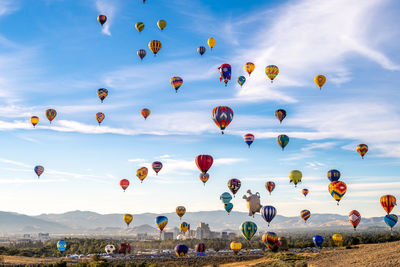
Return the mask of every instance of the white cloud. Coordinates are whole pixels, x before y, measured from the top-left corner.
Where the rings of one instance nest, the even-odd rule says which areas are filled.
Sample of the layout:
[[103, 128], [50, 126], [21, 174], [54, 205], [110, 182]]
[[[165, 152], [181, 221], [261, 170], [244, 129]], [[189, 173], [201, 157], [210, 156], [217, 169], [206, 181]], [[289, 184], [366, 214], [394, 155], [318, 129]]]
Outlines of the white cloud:
[[1, 0], [0, 3], [0, 16], [3, 16], [14, 12], [18, 10], [19, 8], [19, 1], [17, 0]]
[[112, 23], [112, 21], [115, 16], [116, 9], [118, 0], [96, 0], [95, 5], [96, 3], [96, 8], [99, 13], [99, 15], [101, 14], [106, 15], [107, 19], [107, 21], [102, 27], [102, 32], [107, 35], [111, 36], [110, 28]]

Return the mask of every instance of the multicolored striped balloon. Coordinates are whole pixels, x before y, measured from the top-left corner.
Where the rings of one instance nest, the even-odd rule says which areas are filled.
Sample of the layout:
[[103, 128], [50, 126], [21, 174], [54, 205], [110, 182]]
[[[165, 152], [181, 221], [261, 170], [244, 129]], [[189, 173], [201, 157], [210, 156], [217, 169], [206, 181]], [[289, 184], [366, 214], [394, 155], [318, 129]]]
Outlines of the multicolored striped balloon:
[[272, 251], [274, 251], [278, 249], [279, 247], [279, 242], [277, 234], [273, 232], [266, 232], [262, 237], [262, 241], [267, 247], [269, 249]]
[[101, 112], [99, 112], [95, 114], [95, 117], [99, 125], [101, 124], [105, 117], [105, 114]]
[[277, 66], [273, 65], [269, 65], [265, 68], [265, 72], [267, 76], [271, 81], [272, 84], [273, 81], [279, 73], [279, 68]]
[[283, 109], [279, 109], [275, 111], [275, 115], [278, 119], [280, 122], [281, 124], [284, 118], [285, 118], [287, 114], [285, 110]]
[[168, 223], [168, 218], [165, 216], [157, 216], [155, 221], [158, 228], [159, 228], [160, 232], [162, 232], [165, 227]]
[[176, 213], [180, 218], [181, 220], [182, 216], [186, 213], [186, 208], [183, 206], [179, 206], [177, 207], [176, 208]]
[[47, 110], [46, 111], [46, 116], [50, 123], [51, 125], [52, 120], [56, 117], [57, 113], [55, 109], [49, 109]]
[[338, 181], [340, 178], [341, 174], [338, 170], [334, 169], [327, 171], [327, 177], [331, 182], [336, 181]]
[[306, 198], [307, 194], [308, 196], [309, 190], [305, 188], [303, 190], [302, 188], [302, 193]]
[[393, 214], [387, 214], [386, 216], [385, 214], [384, 220], [387, 225], [392, 229], [396, 224], [398, 220], [398, 216], [397, 216]]
[[310, 218], [311, 214], [309, 210], [302, 210], [300, 213], [301, 218], [305, 221], [306, 224], [306, 221]]
[[145, 26], [146, 25], [142, 22], [137, 22], [135, 25], [136, 30], [140, 33], [142, 32]]
[[97, 95], [101, 101], [102, 104], [103, 102], [103, 101], [108, 95], [108, 90], [104, 88], [101, 88], [97, 90]]
[[205, 183], [209, 180], [209, 174], [207, 173], [200, 173], [199, 177], [202, 182], [203, 182], [203, 183], [205, 187]]
[[170, 80], [170, 82], [173, 87], [176, 91], [176, 93], [183, 83], [183, 79], [181, 77], [175, 76], [176, 77], [172, 77]]
[[381, 197], [380, 200], [381, 205], [387, 213], [387, 214], [391, 214], [390, 213], [396, 204], [396, 197], [395, 197], [392, 195], [385, 195]]
[[255, 138], [255, 136], [253, 134], [249, 133], [248, 133], [243, 136], [244, 140], [250, 149], [250, 146], [253, 142]]
[[157, 176], [158, 174], [158, 172], [162, 169], [163, 165], [161, 162], [157, 161], [156, 161], [152, 163], [152, 168], [156, 173]]
[[364, 156], [368, 151], [368, 146], [365, 144], [359, 144], [356, 149], [356, 150], [360, 155], [362, 158], [362, 160]]

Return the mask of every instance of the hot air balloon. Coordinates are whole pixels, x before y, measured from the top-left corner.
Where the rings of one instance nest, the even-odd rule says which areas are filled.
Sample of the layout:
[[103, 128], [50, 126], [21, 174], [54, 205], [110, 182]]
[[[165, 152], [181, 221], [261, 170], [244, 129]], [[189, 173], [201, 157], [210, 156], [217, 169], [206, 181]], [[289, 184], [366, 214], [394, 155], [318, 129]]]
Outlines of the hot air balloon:
[[361, 156], [363, 160], [364, 155], [368, 152], [368, 146], [365, 144], [359, 144], [356, 149], [356, 150]]
[[233, 254], [236, 254], [241, 250], [242, 246], [242, 244], [238, 241], [232, 241], [230, 245], [230, 249], [235, 253]]
[[249, 74], [249, 77], [254, 70], [255, 68], [255, 65], [251, 62], [247, 62], [244, 67], [245, 71]]
[[320, 89], [320, 91], [323, 85], [324, 85], [326, 81], [326, 77], [323, 75], [318, 75], [314, 77], [314, 81], [315, 83]]
[[206, 256], [205, 252], [206, 250], [206, 245], [203, 243], [198, 243], [197, 245], [196, 243], [195, 250], [197, 253], [196, 257], [197, 256]]
[[206, 48], [203, 46], [199, 46], [197, 49], [197, 51], [201, 56], [206, 52]]
[[137, 54], [140, 58], [142, 61], [143, 59], [146, 55], [147, 54], [146, 50], [142, 49], [138, 49], [140, 50], [137, 50]]
[[200, 173], [199, 177], [201, 181], [202, 181], [204, 186], [205, 186], [206, 181], [207, 182], [209, 178], [209, 174], [207, 173]]
[[130, 214], [125, 214], [123, 217], [124, 222], [128, 225], [127, 226], [128, 228], [133, 219], [133, 216]]
[[107, 19], [108, 18], [104, 15], [99, 15], [97, 19], [98, 21], [101, 25], [102, 26], [106, 23]]
[[220, 199], [220, 200], [225, 204], [229, 203], [232, 199], [232, 197], [230, 193], [226, 192], [225, 192], [221, 194]]
[[308, 196], [309, 190], [305, 188], [303, 190], [302, 188], [302, 193], [306, 198], [307, 194]]
[[246, 82], [246, 78], [243, 76], [238, 76], [237, 80], [238, 84], [242, 87], [242, 85]]
[[396, 224], [398, 220], [398, 216], [397, 216], [394, 214], [387, 214], [386, 216], [385, 214], [384, 220], [387, 226], [388, 225], [391, 229], [392, 232], [392, 229]]
[[380, 202], [382, 206], [387, 213], [387, 214], [391, 214], [390, 213], [396, 204], [396, 198], [392, 195], [385, 195], [380, 198]]
[[156, 173], [157, 176], [158, 174], [158, 173], [162, 168], [163, 166], [161, 162], [157, 161], [156, 161], [152, 163], [152, 168]]
[[108, 90], [104, 88], [101, 88], [97, 90], [97, 95], [101, 101], [102, 104], [103, 102], [103, 101], [108, 95]]
[[306, 210], [302, 210], [300, 213], [300, 217], [304, 220], [305, 224], [306, 222], [310, 217], [311, 215], [310, 211], [305, 209]]
[[330, 183], [328, 187], [329, 192], [332, 196], [337, 202], [337, 205], [339, 205], [339, 202], [346, 192], [347, 188], [346, 184], [344, 182], [338, 181], [334, 181]]
[[261, 216], [268, 224], [269, 227], [270, 223], [276, 215], [276, 208], [272, 206], [263, 206], [260, 211], [261, 215]]
[[161, 31], [167, 26], [167, 22], [164, 20], [158, 20], [157, 25], [158, 27]]
[[52, 121], [56, 116], [57, 114], [56, 110], [52, 109], [48, 109], [47, 111], [46, 109], [46, 116], [50, 123], [50, 125]]
[[229, 80], [231, 80], [231, 65], [225, 63], [218, 67], [218, 68], [220, 72], [220, 82], [223, 81], [224, 81], [226, 87]]
[[262, 237], [262, 241], [267, 247], [269, 249], [272, 251], [276, 251], [279, 247], [279, 243], [277, 234], [273, 232], [266, 232]]
[[44, 171], [44, 167], [40, 165], [36, 166], [35, 165], [34, 170], [35, 172], [38, 177], [39, 179], [40, 177]]
[[228, 212], [228, 216], [233, 208], [233, 204], [231, 203], [228, 203], [224, 204], [225, 211], [226, 210]]
[[228, 184], [228, 187], [233, 194], [235, 198], [235, 195], [239, 190], [241, 186], [241, 181], [238, 179], [233, 178], [235, 179], [229, 179], [227, 186]]
[[269, 192], [270, 196], [275, 187], [275, 183], [271, 181], [269, 181], [265, 183], [265, 187]]
[[350, 223], [353, 225], [354, 229], [355, 231], [356, 229], [356, 228], [360, 222], [361, 221], [361, 217], [360, 213], [356, 210], [352, 210], [349, 214], [348, 216], [349, 218]]
[[207, 42], [208, 44], [208, 45], [211, 49], [212, 50], [215, 45], [216, 42], [214, 38], [212, 37], [210, 38], [209, 38]]
[[145, 1], [147, 0], [142, 0], [143, 4], [145, 4]]
[[186, 213], [186, 208], [183, 206], [179, 206], [177, 207], [176, 208], [176, 213], [180, 218], [181, 220], [182, 216]]
[[116, 248], [113, 244], [109, 244], [105, 246], [105, 252], [109, 255], [114, 253], [116, 249]]
[[161, 42], [157, 40], [153, 40], [149, 42], [148, 46], [149, 48], [153, 53], [155, 55], [161, 50], [162, 46]]
[[99, 112], [97, 113], [96, 113], [95, 117], [97, 121], [99, 124], [100, 125], [102, 121], [103, 121], [105, 117], [104, 113], [100, 112]]
[[31, 119], [31, 123], [34, 127], [38, 124], [39, 120], [39, 117], [35, 116], [32, 116]]
[[287, 113], [286, 112], [284, 109], [279, 109], [275, 111], [275, 115], [278, 119], [280, 122], [281, 123], [286, 116]]
[[217, 106], [219, 107], [215, 107], [212, 112], [212, 117], [215, 123], [221, 130], [222, 134], [224, 134], [224, 131], [227, 126], [231, 123], [234, 114], [232, 109], [226, 106]]
[[174, 248], [175, 252], [178, 257], [185, 257], [187, 254], [189, 250], [188, 246], [187, 246], [183, 244], [179, 244]]
[[[199, 155], [195, 158], [195, 162], [200, 171], [204, 174], [208, 173], [207, 172], [211, 167], [213, 163], [213, 157], [209, 155]], [[208, 181], [208, 178], [207, 179]]]
[[125, 193], [125, 190], [129, 187], [130, 183], [129, 180], [125, 179], [121, 179], [123, 180], [120, 180], [120, 184], [121, 188], [124, 190]]
[[136, 173], [137, 177], [141, 180], [141, 184], [143, 181], [147, 176], [148, 174], [148, 169], [146, 167], [142, 167], [138, 169]]
[[145, 26], [146, 25], [142, 22], [137, 22], [135, 25], [136, 30], [140, 33], [141, 32], [142, 32]]
[[158, 227], [160, 231], [160, 236], [161, 234], [161, 233], [167, 224], [168, 222], [168, 218], [164, 216], [158, 216], [155, 221], [157, 226]]
[[257, 231], [257, 226], [254, 222], [250, 221], [247, 221], [242, 223], [239, 229], [244, 237], [248, 240], [250, 241], [253, 236], [254, 236]]
[[185, 222], [182, 222], [179, 227], [180, 231], [185, 234], [189, 229], [189, 224]]
[[183, 79], [180, 77], [172, 77], [170, 80], [171, 85], [173, 86], [176, 91], [176, 93], [183, 83]]
[[297, 185], [300, 181], [301, 183], [302, 175], [301, 171], [297, 170], [292, 170], [289, 174], [290, 183], [294, 182], [295, 187], [297, 187]]
[[324, 239], [323, 237], [319, 235], [315, 235], [313, 238], [313, 240], [314, 244], [318, 247], [322, 247], [321, 246], [323, 243]]
[[289, 142], [289, 137], [287, 135], [281, 134], [283, 135], [279, 135], [277, 138], [277, 141], [278, 145], [282, 148], [282, 152], [283, 151], [285, 147]]
[[253, 134], [249, 133], [247, 134], [246, 134], [243, 136], [244, 140], [250, 149], [250, 146], [253, 142], [255, 138]]
[[273, 65], [269, 65], [265, 68], [265, 72], [267, 76], [271, 81], [272, 84], [273, 81], [279, 73], [279, 68], [277, 66]]
[[151, 112], [149, 109], [145, 108], [144, 107], [141, 111], [141, 115], [145, 118], [145, 121], [150, 114]]
[[131, 246], [127, 243], [121, 243], [118, 251], [119, 254], [123, 254], [125, 255], [130, 253], [131, 251]]
[[60, 253], [62, 253], [67, 249], [67, 245], [66, 241], [62, 240], [59, 240], [57, 243], [57, 248]]
[[327, 176], [328, 178], [331, 182], [336, 181], [338, 181], [340, 178], [341, 174], [338, 170], [332, 169], [331, 171], [330, 169], [327, 173]]
[[332, 237], [332, 239], [335, 245], [337, 246], [341, 246], [343, 239], [342, 235], [340, 234], [334, 234]]

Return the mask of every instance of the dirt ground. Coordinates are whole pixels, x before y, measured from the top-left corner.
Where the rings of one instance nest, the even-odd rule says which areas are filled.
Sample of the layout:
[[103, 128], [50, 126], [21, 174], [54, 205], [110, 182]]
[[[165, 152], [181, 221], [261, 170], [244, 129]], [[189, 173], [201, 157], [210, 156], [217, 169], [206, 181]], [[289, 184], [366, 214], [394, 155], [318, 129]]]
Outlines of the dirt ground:
[[[141, 262], [152, 263], [158, 266], [206, 266], [237, 267], [246, 266], [261, 267], [265, 266], [284, 267], [288, 266], [303, 267], [307, 266], [312, 267], [327, 267], [332, 266], [336, 267], [359, 266], [383, 266], [388, 267], [400, 266], [400, 241], [393, 242], [378, 244], [360, 245], [351, 249], [326, 250], [324, 249], [319, 253], [300, 253], [296, 254], [292, 252], [284, 253], [269, 253], [265, 255], [232, 256], [216, 257], [196, 257], [176, 258], [162, 259], [164, 258], [137, 260]], [[15, 256], [2, 256], [2, 261], [0, 265], [27, 265], [53, 263], [60, 261], [60, 258], [49, 258], [45, 259]], [[76, 263], [76, 261], [70, 261], [67, 263]]]

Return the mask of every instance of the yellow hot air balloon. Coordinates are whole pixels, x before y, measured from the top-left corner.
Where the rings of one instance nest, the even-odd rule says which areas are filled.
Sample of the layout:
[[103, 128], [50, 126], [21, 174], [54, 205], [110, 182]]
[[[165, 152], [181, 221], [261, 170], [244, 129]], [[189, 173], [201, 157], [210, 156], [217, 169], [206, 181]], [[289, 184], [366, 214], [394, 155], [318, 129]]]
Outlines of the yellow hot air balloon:
[[149, 42], [148, 46], [149, 48], [153, 53], [155, 56], [161, 49], [162, 45], [160, 41], [156, 40], [153, 40]]
[[326, 81], [326, 77], [323, 75], [318, 75], [314, 77], [314, 81], [317, 86], [321, 89], [323, 85], [324, 85]]
[[142, 167], [138, 169], [136, 173], [137, 177], [141, 180], [141, 184], [143, 181], [147, 176], [148, 174], [148, 169], [146, 167]]
[[334, 234], [332, 237], [332, 239], [335, 245], [337, 246], [341, 246], [343, 239], [342, 235], [340, 234]]
[[31, 123], [34, 127], [38, 124], [39, 120], [39, 117], [35, 116], [32, 116], [31, 119]]
[[214, 38], [212, 37], [208, 39], [208, 45], [211, 49], [212, 50], [215, 45], [216, 42]]
[[297, 183], [301, 182], [302, 176], [302, 175], [301, 171], [297, 170], [292, 170], [289, 174], [290, 183], [292, 183], [292, 181], [295, 185], [295, 187], [297, 187]]
[[137, 22], [135, 25], [136, 30], [140, 33], [141, 32], [142, 32], [145, 26], [146, 25], [142, 22]]
[[157, 25], [158, 26], [160, 30], [162, 30], [166, 27], [167, 23], [165, 20], [158, 20]]
[[231, 241], [230, 247], [232, 251], [236, 254], [241, 250], [242, 246], [242, 244], [238, 241], [233, 241], [232, 243]]
[[279, 68], [275, 65], [269, 65], [265, 68], [265, 72], [267, 76], [271, 81], [272, 84], [273, 81], [279, 73]]
[[179, 227], [180, 231], [185, 234], [188, 230], [189, 230], [190, 226], [188, 223], [184, 222], [182, 222]]
[[247, 62], [244, 67], [245, 71], [249, 74], [249, 77], [253, 71], [254, 71], [255, 67], [254, 63], [250, 62]]
[[125, 214], [123, 218], [123, 219], [127, 225], [128, 228], [129, 226], [129, 225], [132, 221], [133, 220], [133, 216], [130, 214]]

